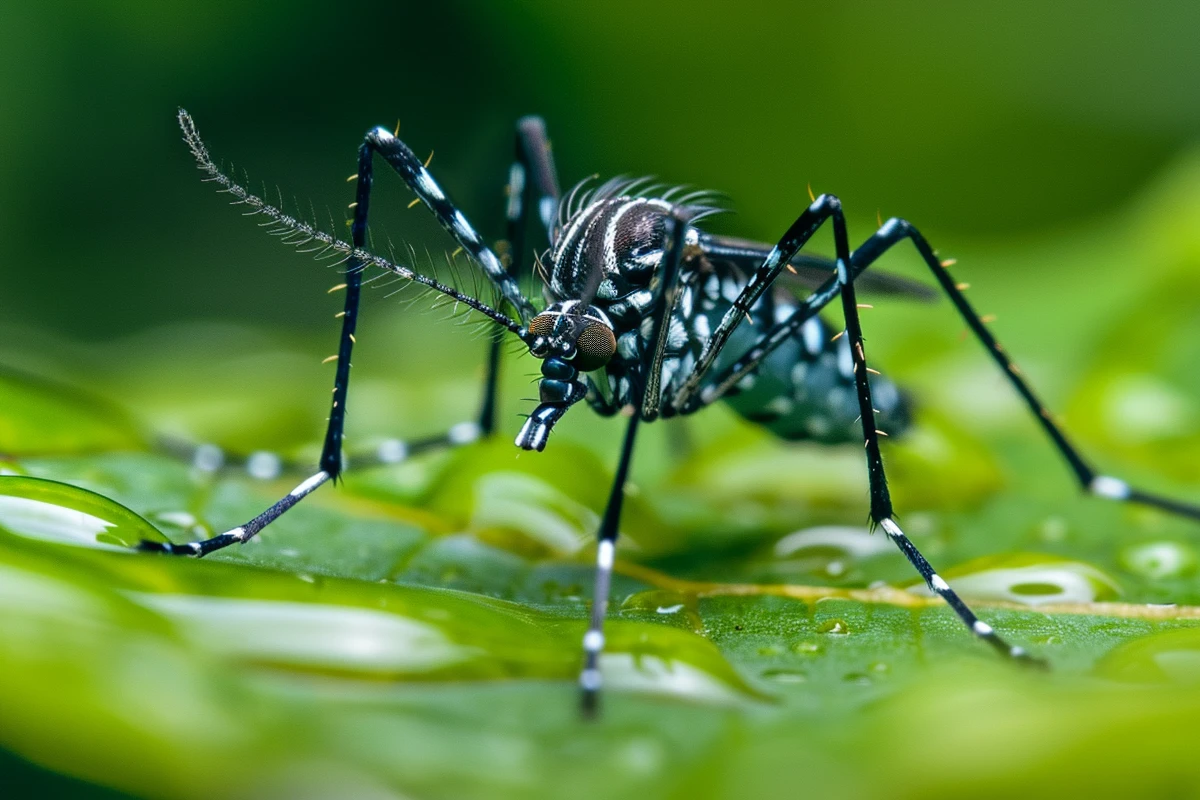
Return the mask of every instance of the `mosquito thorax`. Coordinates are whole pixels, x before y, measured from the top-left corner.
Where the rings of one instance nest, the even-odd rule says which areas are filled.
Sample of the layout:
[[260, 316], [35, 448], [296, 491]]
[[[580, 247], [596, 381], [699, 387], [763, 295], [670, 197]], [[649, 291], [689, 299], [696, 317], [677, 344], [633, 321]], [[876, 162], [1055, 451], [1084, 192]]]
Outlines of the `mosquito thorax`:
[[556, 297], [581, 297], [591, 292], [602, 301], [613, 300], [647, 284], [652, 273], [660, 267], [666, 233], [666, 221], [672, 210], [671, 202], [652, 198], [618, 196], [597, 198], [565, 219], [548, 252], [549, 267], [548, 289]]

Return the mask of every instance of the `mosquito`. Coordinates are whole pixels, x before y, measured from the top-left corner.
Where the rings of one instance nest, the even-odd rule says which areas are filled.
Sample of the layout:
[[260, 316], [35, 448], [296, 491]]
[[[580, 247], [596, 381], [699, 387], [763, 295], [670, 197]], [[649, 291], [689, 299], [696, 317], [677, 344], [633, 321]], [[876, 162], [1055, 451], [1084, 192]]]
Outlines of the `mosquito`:
[[[928, 297], [933, 289], [867, 269], [892, 247], [907, 240], [915, 247], [940, 288], [1028, 407], [1085, 492], [1115, 501], [1138, 503], [1200, 520], [1200, 507], [1142, 491], [1118, 478], [1098, 473], [1071, 443], [968, 301], [947, 267], [915, 226], [893, 217], [852, 250], [841, 202], [830, 193], [814, 197], [774, 246], [707, 233], [699, 223], [720, 209], [713, 194], [661, 187], [648, 180], [615, 179], [595, 185], [584, 182], [562, 197], [544, 121], [532, 116], [519, 119], [507, 187], [508, 264], [491, 249], [410, 148], [385, 127], [371, 129], [360, 146], [349, 244], [251, 193], [215, 165], [189, 113], [177, 113], [184, 139], [203, 174], [297, 248], [336, 258], [345, 265], [345, 299], [331, 410], [318, 470], [260, 515], [211, 539], [183, 544], [143, 542], [143, 550], [198, 557], [249, 540], [322, 485], [338, 480], [343, 469], [343, 439], [350, 371], [364, 273], [375, 268], [443, 295], [518, 338], [541, 363], [539, 402], [514, 439], [521, 450], [543, 451], [557, 422], [581, 400], [601, 415], [627, 415], [622, 447], [597, 537], [594, 591], [579, 680], [583, 711], [594, 715], [599, 701], [604, 630], [624, 493], [640, 424], [692, 413], [720, 401], [784, 439], [863, 443], [869, 484], [869, 520], [896, 545], [931, 590], [943, 599], [973, 635], [1011, 660], [1040, 665], [1041, 660], [1006, 640], [969, 608], [919, 551], [896, 521], [880, 448], [885, 431], [900, 432], [911, 423], [906, 397], [893, 382], [868, 366], [859, 314], [857, 288]], [[497, 300], [490, 302], [367, 248], [367, 225], [376, 154], [393, 169], [480, 271]], [[463, 444], [494, 433], [500, 335], [492, 340], [479, 421], [455, 426], [446, 434], [410, 447], [400, 440], [384, 442], [377, 460], [395, 462], [420, 449]], [[521, 288], [526, 229], [532, 225], [544, 234], [548, 248], [537, 263], [543, 297], [528, 296]], [[799, 252], [827, 222], [833, 231], [834, 259]], [[817, 314], [839, 298], [845, 327], [835, 335]], [[802, 297], [784, 282], [803, 278], [811, 291]]]

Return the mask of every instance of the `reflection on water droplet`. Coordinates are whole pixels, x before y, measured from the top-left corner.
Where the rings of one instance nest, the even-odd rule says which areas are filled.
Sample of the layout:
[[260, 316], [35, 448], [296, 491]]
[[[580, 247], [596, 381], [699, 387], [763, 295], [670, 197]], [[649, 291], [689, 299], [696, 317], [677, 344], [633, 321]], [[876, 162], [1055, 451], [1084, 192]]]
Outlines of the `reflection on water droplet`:
[[206, 596], [130, 593], [131, 599], [177, 622], [183, 635], [205, 648], [234, 658], [307, 668], [421, 673], [474, 659], [482, 650], [455, 643], [433, 625], [395, 614], [360, 608], [311, 603], [237, 599]]
[[23, 497], [0, 495], [0, 526], [13, 533], [26, 537], [65, 544], [82, 545], [112, 549], [125, 549], [112, 545], [99, 542], [98, 538], [117, 525], [88, 513], [71, 508]]
[[679, 695], [691, 698], [719, 702], [736, 702], [743, 696], [742, 692], [714, 675], [692, 664], [674, 659], [666, 659], [656, 655], [607, 652], [600, 657], [600, 664], [606, 686], [613, 689]]
[[850, 633], [850, 628], [844, 620], [834, 618], [826, 620], [818, 625], [817, 630], [820, 633], [835, 635], [845, 635]]
[[883, 553], [890, 553], [894, 549], [884, 536], [872, 535], [868, 529], [859, 527], [830, 525], [814, 527], [792, 533], [782, 538], [775, 544], [774, 553], [777, 558], [785, 558], [795, 556], [806, 550], [832, 550], [853, 558], [863, 558]]
[[821, 652], [821, 646], [818, 642], [804, 640], [806, 641], [800, 641], [792, 645], [791, 650], [795, 653], [801, 655], [814, 655]]
[[808, 680], [807, 676], [803, 671], [792, 669], [774, 668], [765, 670], [761, 674], [762, 678], [782, 683], [802, 683]]
[[891, 668], [890, 665], [884, 662], [873, 662], [867, 667], [871, 672], [879, 674], [884, 674], [889, 673]]
[[770, 657], [782, 654], [783, 650], [781, 647], [774, 645], [769, 645], [758, 648], [757, 652], [759, 656]]
[[1197, 564], [1196, 553], [1185, 544], [1169, 541], [1159, 541], [1132, 545], [1124, 549], [1119, 556], [1122, 566], [1143, 577], [1157, 579], [1181, 577], [1195, 571]]
[[653, 611], [658, 614], [673, 614], [684, 610], [695, 600], [679, 592], [668, 590], [656, 590], [652, 589], [631, 594], [621, 603], [621, 610], [642, 610]]
[[[1120, 586], [1113, 578], [1094, 566], [1079, 561], [1059, 561], [1050, 556], [1033, 556], [1026, 553], [1011, 556], [987, 558], [960, 567], [948, 577], [949, 584], [961, 595], [968, 598], [1005, 601], [1031, 606], [1053, 603], [1087, 603], [1116, 598], [1120, 593]], [[927, 596], [932, 594], [923, 583], [909, 588], [910, 592]], [[972, 566], [977, 569], [961, 574]]]
[[471, 523], [472, 529], [505, 529], [520, 532], [554, 553], [573, 554], [594, 540], [594, 533], [600, 519], [594, 512], [557, 488], [534, 476], [521, 473], [500, 471], [480, 477], [475, 485], [476, 501]]

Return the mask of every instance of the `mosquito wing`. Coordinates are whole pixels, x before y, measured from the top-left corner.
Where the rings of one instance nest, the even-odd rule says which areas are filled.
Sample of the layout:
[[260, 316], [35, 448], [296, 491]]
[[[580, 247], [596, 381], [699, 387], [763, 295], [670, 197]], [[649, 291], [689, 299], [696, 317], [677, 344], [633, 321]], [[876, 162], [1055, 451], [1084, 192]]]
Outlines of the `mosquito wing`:
[[[732, 265], [738, 271], [746, 275], [752, 274], [761, 264], [773, 247], [767, 244], [733, 237], [701, 234], [698, 242], [703, 258], [711, 263], [724, 262]], [[929, 303], [938, 297], [936, 290], [922, 283], [884, 272], [869, 270], [860, 275], [854, 285], [865, 293], [904, 297]], [[834, 274], [835, 262], [826, 257], [799, 252], [790, 262], [794, 272], [784, 271], [777, 280], [784, 286], [814, 290], [823, 284]]]

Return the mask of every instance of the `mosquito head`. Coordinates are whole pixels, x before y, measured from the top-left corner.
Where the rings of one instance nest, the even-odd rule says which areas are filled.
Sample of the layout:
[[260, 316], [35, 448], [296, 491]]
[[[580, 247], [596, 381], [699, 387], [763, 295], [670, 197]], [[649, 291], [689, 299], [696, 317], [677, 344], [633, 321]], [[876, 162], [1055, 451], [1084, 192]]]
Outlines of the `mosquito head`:
[[525, 339], [533, 355], [543, 360], [539, 392], [541, 403], [527, 420], [516, 439], [516, 445], [526, 450], [543, 450], [554, 425], [565, 413], [569, 407], [586, 396], [586, 386], [580, 378], [580, 373], [601, 369], [611, 360], [616, 350], [616, 340], [612, 324], [603, 311], [575, 300], [553, 304], [530, 321]]
[[616, 340], [611, 322], [605, 314], [594, 306], [585, 306], [575, 300], [553, 304], [532, 319], [528, 327], [528, 341], [531, 353], [540, 359], [556, 358], [571, 362], [579, 372], [589, 372], [604, 367], [616, 352]]

